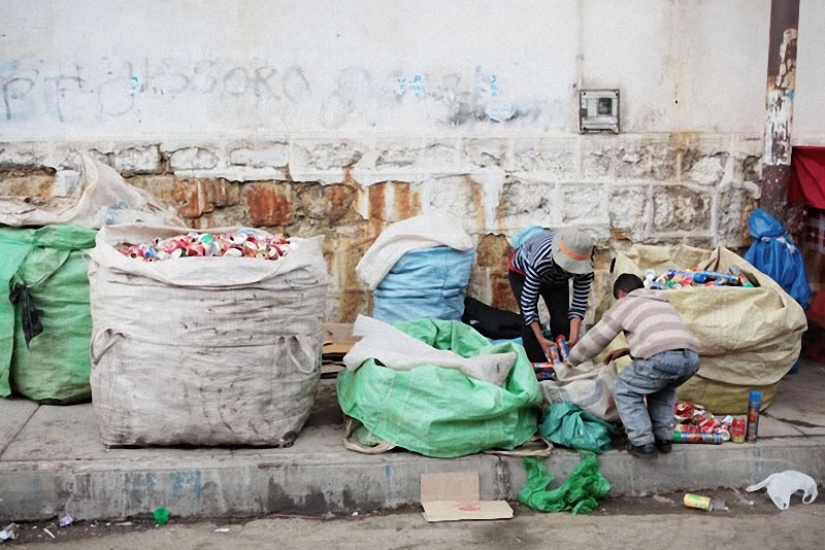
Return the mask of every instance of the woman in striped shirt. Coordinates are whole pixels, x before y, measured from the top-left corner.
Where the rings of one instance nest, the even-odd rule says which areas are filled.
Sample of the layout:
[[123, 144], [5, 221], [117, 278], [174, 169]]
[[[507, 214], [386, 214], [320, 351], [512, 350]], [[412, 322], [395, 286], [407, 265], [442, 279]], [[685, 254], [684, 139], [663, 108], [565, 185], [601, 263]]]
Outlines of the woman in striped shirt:
[[[537, 307], [539, 294], [543, 298], [550, 314], [550, 327], [553, 338], [563, 333], [571, 346], [577, 342], [593, 279], [593, 239], [576, 229], [568, 229], [556, 233], [545, 230], [531, 235], [511, 256], [509, 266], [509, 280], [520, 309], [523, 321], [522, 334], [525, 349], [531, 362], [546, 362], [552, 342], [545, 338], [542, 332]], [[571, 304], [569, 292], [569, 281], [573, 278], [573, 298]]]

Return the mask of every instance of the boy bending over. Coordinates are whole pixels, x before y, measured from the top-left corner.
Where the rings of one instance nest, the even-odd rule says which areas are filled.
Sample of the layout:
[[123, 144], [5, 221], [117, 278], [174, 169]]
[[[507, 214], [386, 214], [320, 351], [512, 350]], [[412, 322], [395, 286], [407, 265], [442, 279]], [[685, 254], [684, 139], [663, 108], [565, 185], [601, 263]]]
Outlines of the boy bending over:
[[624, 331], [629, 347], [612, 351], [605, 360], [605, 364], [629, 353], [633, 361], [615, 380], [614, 392], [617, 408], [628, 435], [627, 451], [634, 456], [645, 458], [655, 458], [658, 452], [669, 453], [672, 448], [674, 406], [678, 387], [698, 372], [700, 343], [684, 324], [675, 308], [669, 303], [665, 291], [645, 290], [641, 277], [627, 273], [619, 276], [615, 282], [613, 292], [617, 302], [604, 314], [602, 318], [572, 349], [567, 361], [570, 366], [574, 367], [596, 355], [616, 337], [620, 331]]

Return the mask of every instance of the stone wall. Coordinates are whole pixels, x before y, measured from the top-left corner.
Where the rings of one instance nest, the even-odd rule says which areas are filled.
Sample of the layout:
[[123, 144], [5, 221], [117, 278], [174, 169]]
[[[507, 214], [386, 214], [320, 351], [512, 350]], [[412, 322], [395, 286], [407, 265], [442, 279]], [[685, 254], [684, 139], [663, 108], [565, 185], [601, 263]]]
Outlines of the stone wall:
[[332, 279], [327, 319], [346, 323], [371, 308], [370, 297], [355, 277], [354, 266], [385, 225], [421, 213], [447, 213], [459, 216], [478, 243], [470, 294], [499, 307], [515, 308], [506, 277], [506, 259], [511, 251], [508, 238], [530, 224], [557, 227], [576, 226], [594, 235], [599, 245], [596, 294], [603, 293], [611, 250], [637, 242], [739, 247], [748, 244], [746, 219], [757, 201], [761, 142], [758, 137], [696, 134], [596, 136], [517, 138], [495, 137], [476, 138], [396, 136], [363, 141], [329, 136], [266, 141], [243, 141], [136, 143], [60, 143], [24, 142], [0, 143], [0, 188], [4, 194], [45, 197], [64, 194], [78, 178], [77, 151], [87, 151], [123, 174], [127, 181], [160, 197], [194, 228], [246, 225], [297, 236], [325, 235], [325, 253]]

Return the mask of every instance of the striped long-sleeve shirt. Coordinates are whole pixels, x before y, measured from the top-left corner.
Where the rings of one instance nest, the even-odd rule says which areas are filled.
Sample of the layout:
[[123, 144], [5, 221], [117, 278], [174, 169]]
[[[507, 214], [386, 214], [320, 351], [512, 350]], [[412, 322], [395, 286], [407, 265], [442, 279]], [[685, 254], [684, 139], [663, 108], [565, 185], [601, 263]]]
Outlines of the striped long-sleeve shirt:
[[620, 331], [624, 331], [632, 357], [646, 359], [660, 352], [679, 349], [688, 349], [700, 352], [700, 343], [684, 324], [678, 312], [669, 302], [665, 293], [661, 291], [638, 289], [621, 298], [603, 315], [601, 320], [572, 348], [568, 361], [573, 367], [594, 357], [614, 339]]
[[[536, 233], [528, 238], [516, 253], [513, 259], [513, 265], [526, 276], [519, 306], [526, 326], [539, 319], [537, 305], [541, 286], [567, 286], [569, 278], [573, 277], [573, 293], [572, 302], [569, 309], [568, 317], [584, 318], [588, 298], [593, 280], [593, 273], [578, 275], [571, 275], [557, 266], [552, 257], [552, 249], [554, 233], [547, 231], [541, 231]], [[591, 257], [591, 266], [593, 261]]]

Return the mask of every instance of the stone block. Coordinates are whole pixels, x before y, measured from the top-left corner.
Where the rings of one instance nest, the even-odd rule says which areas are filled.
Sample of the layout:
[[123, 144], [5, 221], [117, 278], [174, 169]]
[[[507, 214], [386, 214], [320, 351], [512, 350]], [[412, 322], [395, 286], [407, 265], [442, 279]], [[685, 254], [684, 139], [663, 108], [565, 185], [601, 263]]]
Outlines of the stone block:
[[0, 171], [0, 195], [5, 195], [21, 197], [42, 198], [46, 198], [53, 195], [53, 187], [55, 179], [54, 171], [46, 169], [21, 169], [23, 168], [4, 171]]
[[80, 183], [80, 174], [78, 171], [70, 170], [58, 170], [55, 175], [52, 191], [52, 196], [61, 197], [68, 197], [74, 194]]
[[676, 170], [677, 152], [672, 146], [669, 140], [661, 139], [635, 139], [629, 138], [620, 142], [616, 155], [616, 167], [617, 177], [631, 179], [653, 179], [663, 181], [674, 177]]
[[290, 160], [290, 169], [294, 167], [296, 172], [311, 172], [336, 170], [355, 166], [364, 156], [367, 150], [365, 145], [349, 140], [328, 141], [324, 140], [301, 140], [294, 144], [293, 154]]
[[751, 242], [748, 225], [748, 218], [757, 206], [757, 201], [749, 190], [733, 184], [727, 189], [719, 191], [717, 223], [717, 233], [720, 239], [720, 244], [733, 248], [746, 245]]
[[678, 144], [681, 149], [681, 181], [687, 183], [693, 183], [706, 186], [718, 185], [724, 178], [730, 156], [730, 144], [728, 139], [708, 138], [693, 136], [688, 136]]
[[207, 212], [212, 212], [218, 207], [237, 205], [239, 201], [239, 186], [222, 179], [188, 178], [180, 178], [175, 181], [172, 197], [176, 201], [179, 214], [185, 218], [196, 218]]
[[590, 224], [607, 223], [608, 216], [604, 206], [604, 196], [605, 190], [603, 185], [576, 184], [562, 186], [561, 192], [562, 200], [562, 220], [563, 224], [581, 223]]
[[0, 168], [19, 167], [27, 167], [36, 166], [41, 164], [41, 157], [33, 151], [24, 149], [17, 144], [0, 144]]
[[237, 165], [246, 166], [254, 168], [279, 168], [286, 167], [289, 163], [289, 149], [288, 144], [281, 142], [265, 145], [260, 145], [253, 147], [246, 147], [234, 149], [230, 152], [229, 158], [232, 165]]
[[164, 203], [177, 208], [178, 205], [176, 196], [186, 195], [179, 190], [176, 193], [176, 185], [178, 185], [178, 180], [171, 174], [163, 175], [141, 175], [127, 176], [125, 179], [128, 183], [146, 191]]
[[199, 147], [188, 147], [175, 150], [170, 157], [170, 167], [174, 170], [207, 170], [215, 168], [218, 163], [218, 158], [215, 153], [207, 149]]
[[555, 183], [545, 181], [525, 180], [509, 177], [505, 182], [497, 212], [499, 220], [504, 227], [517, 231], [531, 225], [543, 225], [548, 226], [557, 225], [560, 221], [559, 195]]
[[462, 149], [464, 162], [472, 166], [482, 168], [492, 166], [506, 167], [510, 162], [510, 142], [508, 139], [492, 138], [468, 138], [463, 141]]
[[622, 145], [615, 137], [591, 136], [583, 136], [581, 142], [581, 174], [584, 179], [599, 178], [605, 178], [611, 176], [615, 173], [615, 169], [617, 162], [617, 148]]
[[484, 229], [485, 225], [483, 202], [483, 189], [468, 177], [464, 176], [452, 176], [432, 179], [425, 183], [425, 213], [442, 213], [452, 215], [464, 220], [466, 228]]
[[486, 234], [480, 236], [477, 244], [475, 260], [477, 267], [490, 268], [491, 272], [497, 272], [507, 274], [509, 257], [513, 250], [507, 237], [503, 235]]
[[357, 215], [354, 208], [354, 204], [357, 194], [355, 188], [344, 185], [332, 185], [324, 186], [313, 182], [313, 184], [296, 184], [297, 195], [301, 205], [303, 214], [312, 220], [320, 221], [330, 225], [336, 225], [346, 219]]
[[292, 187], [286, 183], [262, 182], [245, 185], [245, 192], [250, 221], [254, 226], [285, 226], [293, 221], [293, 206], [295, 199]]
[[710, 230], [711, 208], [711, 196], [705, 192], [699, 192], [684, 186], [672, 185], [670, 186], [654, 186], [653, 191], [653, 226], [656, 231], [662, 232], [685, 231], [689, 232], [706, 231]]
[[512, 169], [516, 171], [546, 173], [561, 177], [573, 177], [575, 173], [576, 145], [575, 141], [570, 139], [552, 139], [548, 138], [530, 139], [518, 139], [514, 139], [514, 149]]
[[113, 166], [118, 172], [139, 174], [143, 173], [150, 174], [160, 173], [162, 170], [160, 151], [158, 145], [150, 145], [148, 146], [136, 146], [123, 149], [115, 149], [112, 155], [112, 162]]
[[634, 186], [632, 187], [617, 187], [610, 190], [610, 199], [608, 203], [608, 211], [611, 229], [613, 233], [613, 238], [627, 238], [637, 240], [644, 234], [649, 224], [650, 216], [648, 194], [648, 188], [643, 186]]

